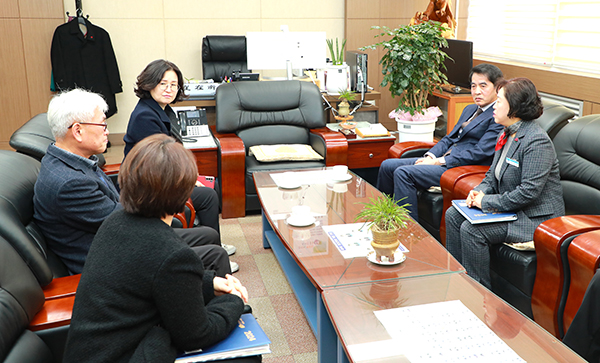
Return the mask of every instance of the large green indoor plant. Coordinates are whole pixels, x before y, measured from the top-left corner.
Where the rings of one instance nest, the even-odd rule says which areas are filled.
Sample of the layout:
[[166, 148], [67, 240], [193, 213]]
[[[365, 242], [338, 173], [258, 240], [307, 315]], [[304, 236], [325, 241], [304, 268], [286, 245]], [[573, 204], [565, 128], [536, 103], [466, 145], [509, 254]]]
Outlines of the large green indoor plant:
[[429, 21], [414, 25], [409, 25], [394, 29], [385, 27], [373, 26], [372, 29], [380, 29], [382, 32], [374, 37], [384, 37], [382, 41], [360, 49], [375, 49], [380, 46], [385, 52], [380, 61], [384, 77], [381, 86], [388, 87], [393, 97], [397, 96], [400, 98], [396, 111], [406, 112], [411, 115], [422, 114], [429, 104], [428, 95], [436, 90], [442, 91], [440, 85], [446, 82], [447, 78], [443, 72], [445, 68], [443, 63], [447, 56], [441, 49], [447, 46], [447, 41], [442, 35], [443, 28], [439, 22]]

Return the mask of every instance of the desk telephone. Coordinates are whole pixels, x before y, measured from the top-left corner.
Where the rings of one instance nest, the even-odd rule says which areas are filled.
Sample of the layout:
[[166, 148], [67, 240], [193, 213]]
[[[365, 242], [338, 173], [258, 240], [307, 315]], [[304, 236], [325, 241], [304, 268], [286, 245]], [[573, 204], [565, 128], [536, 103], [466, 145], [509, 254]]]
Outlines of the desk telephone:
[[207, 136], [210, 134], [207, 122], [206, 109], [198, 109], [194, 110], [180, 111], [178, 113], [178, 117], [180, 121], [181, 129], [181, 136], [198, 137], [203, 136]]

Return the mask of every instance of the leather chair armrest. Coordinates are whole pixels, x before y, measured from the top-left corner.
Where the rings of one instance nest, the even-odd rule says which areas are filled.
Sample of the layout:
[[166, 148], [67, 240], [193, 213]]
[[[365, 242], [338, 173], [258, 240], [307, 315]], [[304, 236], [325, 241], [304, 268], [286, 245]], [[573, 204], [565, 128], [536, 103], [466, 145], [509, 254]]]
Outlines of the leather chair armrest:
[[211, 126], [213, 135], [218, 143], [220, 157], [219, 172], [221, 190], [222, 206], [222, 218], [235, 218], [245, 216], [245, 158], [246, 154], [244, 142], [236, 135], [232, 133], [221, 133], [217, 132], [215, 126]]
[[70, 325], [75, 297], [75, 295], [71, 295], [49, 300], [46, 300], [41, 310], [34, 316], [29, 325], [29, 330], [36, 331], [54, 328], [62, 326]]
[[586, 291], [600, 264], [600, 230], [597, 230], [579, 235], [573, 240], [568, 249], [568, 256], [570, 271], [570, 281], [569, 290], [563, 316], [564, 331], [566, 332], [571, 324], [581, 304]]
[[465, 199], [469, 192], [482, 181], [489, 167], [490, 166], [472, 165], [468, 165], [449, 169], [443, 173], [440, 182], [443, 198], [443, 209], [440, 227], [440, 236], [441, 242], [445, 247], [445, 230], [445, 214], [447, 210], [452, 204], [452, 200], [457, 199]]
[[105, 164], [102, 168], [103, 172], [108, 176], [118, 174], [121, 164]]
[[317, 135], [324, 140], [326, 149], [325, 154], [325, 158], [326, 166], [341, 165], [347, 165], [348, 143], [346, 137], [339, 132], [335, 132], [325, 127], [324, 128], [312, 129], [310, 130], [312, 134]]
[[185, 204], [185, 208], [190, 211], [189, 212], [190, 216], [189, 217], [189, 222], [188, 224], [188, 219], [186, 215], [186, 211], [185, 210], [182, 212], [178, 213], [173, 216], [175, 218], [182, 224], [182, 228], [193, 228], [194, 221], [196, 217], [196, 212], [191, 200], [189, 197]]
[[389, 149], [388, 154], [388, 158], [400, 158], [405, 153], [410, 151], [421, 150], [423, 151], [423, 154], [428, 150], [432, 148], [437, 142], [427, 142], [411, 141], [408, 141], [395, 144]]
[[558, 319], [559, 307], [564, 289], [565, 278], [563, 258], [561, 251], [563, 244], [568, 243], [576, 236], [584, 233], [600, 229], [600, 216], [592, 215], [571, 215], [548, 220], [539, 225], [534, 234], [534, 241], [537, 259], [537, 269], [532, 298], [532, 308], [534, 319], [538, 324], [557, 337], [561, 337], [562, 333]]
[[54, 278], [51, 283], [42, 288], [43, 290], [46, 301], [53, 299], [60, 298], [67, 296], [75, 295], [78, 285], [80, 280], [81, 274], [55, 278]]

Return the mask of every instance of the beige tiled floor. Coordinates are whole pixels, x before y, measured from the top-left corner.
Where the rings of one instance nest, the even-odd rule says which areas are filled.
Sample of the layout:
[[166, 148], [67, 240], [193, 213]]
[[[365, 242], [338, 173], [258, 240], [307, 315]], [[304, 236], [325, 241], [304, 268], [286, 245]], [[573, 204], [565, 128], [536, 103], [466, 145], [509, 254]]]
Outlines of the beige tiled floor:
[[262, 248], [262, 224], [260, 215], [252, 215], [244, 218], [221, 220], [221, 234], [223, 243], [235, 245], [237, 249], [236, 255], [231, 256], [231, 260], [237, 262], [240, 266], [240, 270], [236, 275], [248, 289], [253, 313], [272, 342], [271, 347], [273, 353], [263, 356], [263, 363], [317, 363], [317, 345], [316, 340], [288, 283], [271, 250]]

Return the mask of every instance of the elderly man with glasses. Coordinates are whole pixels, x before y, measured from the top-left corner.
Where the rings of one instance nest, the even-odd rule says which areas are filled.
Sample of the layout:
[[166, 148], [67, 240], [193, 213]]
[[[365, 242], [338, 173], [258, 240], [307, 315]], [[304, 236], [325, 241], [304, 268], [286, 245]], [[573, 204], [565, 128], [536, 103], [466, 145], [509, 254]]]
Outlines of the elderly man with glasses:
[[[56, 141], [48, 147], [46, 154], [42, 159], [40, 171], [34, 190], [34, 220], [41, 229], [49, 248], [59, 256], [72, 274], [81, 273], [92, 241], [102, 222], [114, 211], [121, 208], [119, 201], [119, 193], [111, 181], [96, 164], [98, 160], [95, 154], [105, 152], [108, 140], [108, 134], [105, 113], [109, 107], [100, 95], [79, 89], [57, 94], [50, 102], [47, 115], [49, 124]], [[219, 277], [231, 272], [228, 255], [221, 247], [218, 233], [209, 226], [191, 229], [175, 229], [176, 233], [200, 256], [206, 269], [215, 270]], [[145, 251], [139, 251], [141, 257]]]

